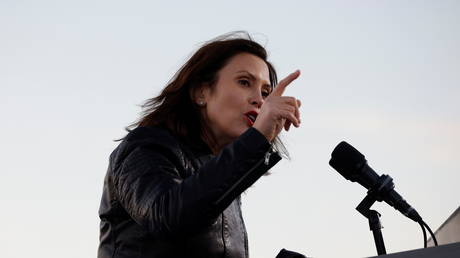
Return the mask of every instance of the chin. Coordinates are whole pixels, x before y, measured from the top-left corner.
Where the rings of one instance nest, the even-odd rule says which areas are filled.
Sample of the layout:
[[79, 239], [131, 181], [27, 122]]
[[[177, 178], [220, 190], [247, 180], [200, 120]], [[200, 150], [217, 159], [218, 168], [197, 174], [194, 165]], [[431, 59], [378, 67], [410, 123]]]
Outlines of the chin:
[[233, 137], [234, 135], [236, 139], [238, 137], [241, 135], [247, 130], [251, 127], [247, 125], [245, 125], [241, 127], [234, 131]]
[[225, 141], [233, 141], [235, 140], [246, 131], [251, 127], [245, 123], [241, 123], [238, 127], [234, 127], [228, 128], [227, 126], [227, 130], [224, 131], [223, 129], [222, 134], [220, 134], [222, 140], [225, 139], [227, 140]]

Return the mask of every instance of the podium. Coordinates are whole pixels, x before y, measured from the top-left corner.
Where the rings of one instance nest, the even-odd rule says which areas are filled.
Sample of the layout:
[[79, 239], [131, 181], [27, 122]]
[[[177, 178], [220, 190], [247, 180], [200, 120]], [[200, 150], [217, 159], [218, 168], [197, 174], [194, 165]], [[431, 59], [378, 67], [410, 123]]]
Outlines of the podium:
[[[434, 233], [439, 244], [446, 244], [451, 243], [460, 242], [460, 207], [454, 211], [454, 212]], [[428, 246], [434, 246], [433, 239], [430, 238], [428, 241]]]
[[377, 256], [373, 256], [374, 258], [378, 257], [379, 258], [460, 258], [460, 242], [456, 242], [458, 243], [453, 243], [439, 246], [435, 247], [431, 247], [402, 252], [385, 255]]

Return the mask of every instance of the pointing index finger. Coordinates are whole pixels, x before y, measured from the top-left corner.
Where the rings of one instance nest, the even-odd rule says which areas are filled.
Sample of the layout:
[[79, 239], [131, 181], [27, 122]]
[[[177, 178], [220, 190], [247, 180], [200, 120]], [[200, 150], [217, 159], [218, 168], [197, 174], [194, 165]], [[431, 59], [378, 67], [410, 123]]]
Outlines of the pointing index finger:
[[276, 87], [272, 93], [272, 95], [278, 96], [282, 96], [287, 86], [293, 81], [298, 78], [300, 74], [300, 70], [296, 70], [296, 71], [290, 74], [278, 83], [277, 87]]

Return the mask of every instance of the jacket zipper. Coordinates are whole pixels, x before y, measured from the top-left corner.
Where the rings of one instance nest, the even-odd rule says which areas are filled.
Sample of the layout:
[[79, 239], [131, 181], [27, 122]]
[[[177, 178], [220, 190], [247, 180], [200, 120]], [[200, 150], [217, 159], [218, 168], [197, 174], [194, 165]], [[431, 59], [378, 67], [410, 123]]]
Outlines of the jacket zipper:
[[269, 164], [270, 155], [272, 154], [272, 149], [270, 146], [270, 149], [266, 152], [265, 157], [264, 164], [268, 166]]

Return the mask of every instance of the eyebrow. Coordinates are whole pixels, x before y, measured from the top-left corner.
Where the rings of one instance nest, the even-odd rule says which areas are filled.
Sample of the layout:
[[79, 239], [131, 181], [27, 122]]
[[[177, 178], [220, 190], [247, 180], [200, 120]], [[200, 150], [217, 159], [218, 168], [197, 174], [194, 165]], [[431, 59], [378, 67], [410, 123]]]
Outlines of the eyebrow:
[[[254, 81], [259, 80], [254, 75], [249, 72], [245, 70], [239, 70], [241, 71], [237, 71], [237, 73], [245, 73], [249, 78], [250, 76], [250, 79]], [[270, 92], [273, 88], [271, 84], [269, 83], [265, 83], [261, 86], [264, 87], [268, 87], [270, 90]]]

